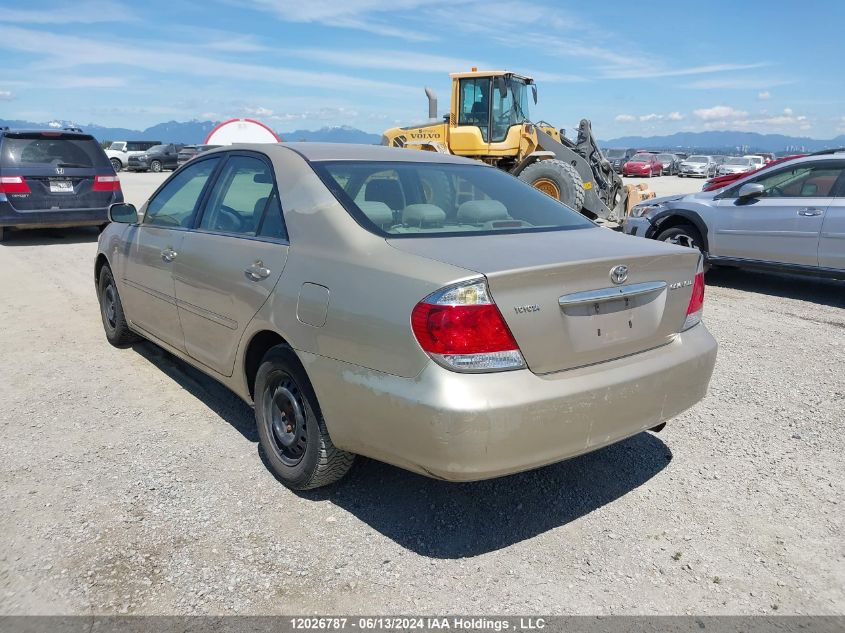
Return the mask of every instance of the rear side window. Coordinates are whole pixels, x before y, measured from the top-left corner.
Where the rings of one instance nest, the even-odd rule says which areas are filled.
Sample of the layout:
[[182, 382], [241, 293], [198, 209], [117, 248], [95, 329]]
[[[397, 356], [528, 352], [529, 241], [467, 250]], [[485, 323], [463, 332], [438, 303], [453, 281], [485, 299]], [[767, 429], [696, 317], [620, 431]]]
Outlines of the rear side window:
[[[771, 198], [789, 198], [830, 197], [834, 196], [834, 186], [842, 173], [845, 164], [831, 161], [819, 163], [805, 163], [775, 171], [774, 173], [766, 174], [749, 181], [763, 185], [764, 189], [762, 197]], [[734, 196], [738, 194], [739, 187], [735, 187], [730, 191]]]
[[7, 167], [41, 167], [87, 168], [108, 166], [108, 159], [99, 145], [92, 137], [82, 138], [72, 138], [57, 136], [31, 135], [7, 136], [3, 139], [0, 166]]
[[270, 167], [262, 160], [248, 156], [233, 156], [225, 164], [210, 195], [199, 227], [209, 231], [251, 236], [257, 235], [259, 227], [273, 190], [273, 180]]
[[148, 205], [144, 220], [144, 224], [168, 227], [189, 227], [201, 195], [206, 184], [214, 169], [219, 161], [219, 157], [212, 157], [208, 159], [193, 163], [175, 174], [154, 197]]
[[448, 164], [405, 162], [344, 162], [313, 163], [315, 170], [332, 192], [363, 227], [379, 235], [394, 237], [424, 237], [579, 229], [596, 226], [572, 209], [512, 176], [499, 170], [481, 165]]

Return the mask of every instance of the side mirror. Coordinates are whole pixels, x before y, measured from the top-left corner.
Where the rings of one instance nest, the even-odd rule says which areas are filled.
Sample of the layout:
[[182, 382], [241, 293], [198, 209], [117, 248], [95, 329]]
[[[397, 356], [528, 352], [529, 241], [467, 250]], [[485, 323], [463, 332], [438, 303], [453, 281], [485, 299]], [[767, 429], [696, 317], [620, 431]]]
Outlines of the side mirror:
[[764, 191], [764, 185], [757, 183], [745, 183], [740, 188], [738, 194], [738, 199], [745, 200], [761, 196]]
[[108, 217], [111, 222], [130, 224], [138, 223], [138, 215], [136, 207], [130, 203], [114, 203], [109, 206], [108, 213]]

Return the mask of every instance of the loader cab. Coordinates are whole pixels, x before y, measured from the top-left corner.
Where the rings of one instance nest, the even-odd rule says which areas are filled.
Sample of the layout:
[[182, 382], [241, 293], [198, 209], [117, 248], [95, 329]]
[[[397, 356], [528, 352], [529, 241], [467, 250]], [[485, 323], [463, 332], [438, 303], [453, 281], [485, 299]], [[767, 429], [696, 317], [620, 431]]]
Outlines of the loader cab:
[[536, 101], [536, 86], [531, 78], [504, 72], [475, 72], [452, 74], [452, 112], [458, 114], [450, 119], [450, 148], [456, 154], [470, 156], [514, 156], [518, 155], [521, 125], [530, 121], [530, 100]]

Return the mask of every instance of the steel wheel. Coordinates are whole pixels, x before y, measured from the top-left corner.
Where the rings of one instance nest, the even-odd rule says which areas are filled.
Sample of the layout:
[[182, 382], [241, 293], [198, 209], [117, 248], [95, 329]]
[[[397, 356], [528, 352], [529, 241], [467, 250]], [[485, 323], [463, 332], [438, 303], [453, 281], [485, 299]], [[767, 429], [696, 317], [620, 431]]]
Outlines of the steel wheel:
[[560, 201], [560, 189], [556, 183], [549, 179], [542, 178], [537, 180], [533, 184], [533, 186], [542, 192]]
[[116, 301], [117, 294], [113, 279], [109, 278], [108, 285], [104, 288], [101, 303], [101, 309], [104, 320], [113, 332], [117, 326]]
[[285, 465], [294, 466], [302, 460], [307, 447], [307, 436], [305, 407], [300, 390], [293, 378], [286, 374], [280, 374], [276, 379], [266, 385], [263, 401], [264, 405], [264, 416], [271, 424], [271, 431], [272, 447], [277, 456]]

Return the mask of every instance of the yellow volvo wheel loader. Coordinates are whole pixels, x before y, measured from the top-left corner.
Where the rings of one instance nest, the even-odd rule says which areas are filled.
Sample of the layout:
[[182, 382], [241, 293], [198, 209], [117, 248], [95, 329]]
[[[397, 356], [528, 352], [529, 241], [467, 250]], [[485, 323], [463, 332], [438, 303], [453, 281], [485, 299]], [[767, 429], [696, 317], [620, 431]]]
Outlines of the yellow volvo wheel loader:
[[562, 131], [545, 122], [532, 122], [529, 117], [529, 101], [537, 102], [537, 88], [532, 78], [505, 71], [479, 71], [474, 68], [471, 72], [450, 74], [452, 88], [450, 113], [441, 120], [437, 119], [437, 100], [433, 90], [426, 88], [429, 105], [429, 121], [422, 124], [389, 129], [383, 133], [382, 145], [453, 154], [478, 159], [511, 173], [590, 218], [614, 221], [621, 219], [626, 197], [621, 178], [615, 173], [594, 139], [589, 120], [581, 119], [575, 143], [566, 138]]

